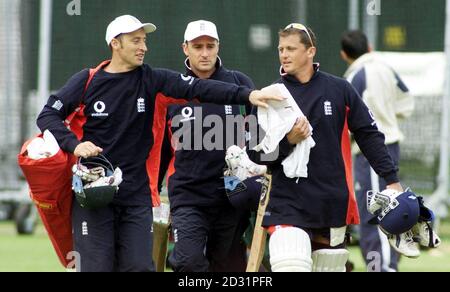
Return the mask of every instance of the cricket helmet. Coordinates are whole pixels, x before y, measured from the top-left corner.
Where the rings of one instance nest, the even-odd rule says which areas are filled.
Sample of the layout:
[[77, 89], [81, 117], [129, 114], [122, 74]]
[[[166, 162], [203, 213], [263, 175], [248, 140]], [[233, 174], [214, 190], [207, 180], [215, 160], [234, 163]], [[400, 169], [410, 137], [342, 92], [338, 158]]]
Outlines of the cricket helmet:
[[92, 209], [104, 207], [113, 201], [113, 199], [118, 190], [118, 186], [114, 184], [114, 173], [115, 171], [113, 165], [102, 155], [85, 159], [83, 158], [79, 158], [76, 165], [73, 166], [73, 177], [72, 184], [76, 199], [80, 206], [84, 208]]
[[[367, 193], [368, 209], [372, 211], [377, 216], [373, 218], [368, 222], [374, 224], [379, 224], [383, 231], [389, 234], [398, 235], [406, 232], [418, 223], [420, 215], [420, 205], [419, 198], [409, 189], [403, 192], [388, 189], [382, 192], [374, 192], [370, 191]], [[374, 208], [374, 206], [379, 206], [379, 208]]]

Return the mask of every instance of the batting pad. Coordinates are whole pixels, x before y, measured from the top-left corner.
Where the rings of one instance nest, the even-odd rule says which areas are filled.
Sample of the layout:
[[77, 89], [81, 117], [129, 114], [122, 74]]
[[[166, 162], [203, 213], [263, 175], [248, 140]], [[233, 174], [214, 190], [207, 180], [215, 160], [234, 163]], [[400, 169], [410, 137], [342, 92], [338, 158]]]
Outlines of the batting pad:
[[323, 249], [312, 252], [313, 265], [312, 270], [314, 272], [346, 272], [346, 263], [349, 257], [349, 252], [344, 249]]
[[311, 244], [309, 236], [306, 232], [301, 229], [293, 227], [279, 228], [271, 235], [269, 243], [270, 261], [273, 272], [311, 272], [312, 268], [311, 249]]

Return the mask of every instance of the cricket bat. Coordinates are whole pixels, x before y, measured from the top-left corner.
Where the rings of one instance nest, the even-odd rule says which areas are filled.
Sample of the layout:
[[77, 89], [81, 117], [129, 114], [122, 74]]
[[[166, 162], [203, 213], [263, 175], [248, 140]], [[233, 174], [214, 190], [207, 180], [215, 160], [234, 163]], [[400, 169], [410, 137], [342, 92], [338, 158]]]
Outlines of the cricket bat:
[[155, 267], [156, 272], [163, 272], [165, 271], [168, 246], [169, 236], [169, 230], [170, 224], [168, 224], [157, 222], [153, 222], [153, 259]]
[[269, 202], [272, 183], [272, 174], [265, 174], [262, 185], [261, 196], [256, 218], [256, 221], [252, 241], [250, 253], [248, 261], [247, 266], [246, 272], [258, 272], [261, 265], [265, 250], [265, 246], [266, 242], [267, 234], [266, 230], [262, 226], [262, 224], [268, 202]]
[[168, 203], [162, 202], [160, 206], [153, 208], [153, 214], [154, 218], [153, 227], [153, 248], [152, 255], [155, 267], [156, 272], [164, 272], [166, 267], [166, 262], [168, 246], [169, 242], [170, 225], [170, 207]]

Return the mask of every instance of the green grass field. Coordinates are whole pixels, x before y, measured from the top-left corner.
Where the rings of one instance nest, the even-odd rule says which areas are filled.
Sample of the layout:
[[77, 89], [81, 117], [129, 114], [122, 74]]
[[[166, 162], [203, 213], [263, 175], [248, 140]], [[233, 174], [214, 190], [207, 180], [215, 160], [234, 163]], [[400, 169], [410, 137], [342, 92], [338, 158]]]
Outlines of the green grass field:
[[[400, 262], [399, 269], [402, 272], [450, 272], [450, 241], [446, 240], [439, 248], [435, 250], [423, 251], [421, 255], [418, 259], [411, 259], [404, 257], [402, 257]], [[366, 270], [359, 248], [351, 246], [350, 249], [351, 255], [350, 260], [354, 262], [355, 266], [355, 272], [365, 272]]]
[[[65, 270], [60, 264], [53, 250], [50, 242], [42, 225], [38, 226], [36, 233], [32, 236], [17, 236], [14, 224], [10, 222], [0, 222], [0, 272], [64, 272]], [[419, 259], [412, 259], [402, 258], [400, 265], [400, 270], [404, 272], [414, 272], [418, 271], [429, 272], [437, 272], [450, 271], [450, 222], [446, 222], [442, 225], [441, 236], [443, 243], [439, 249], [428, 251], [423, 251]], [[352, 246], [350, 249], [351, 253], [351, 260], [355, 265], [355, 270], [360, 272], [365, 271], [363, 260], [357, 247]]]
[[[438, 249], [428, 250], [422, 250], [421, 256], [417, 259], [410, 259], [402, 256], [399, 266], [399, 270], [402, 272], [450, 272], [450, 222], [448, 219], [442, 222], [439, 233], [439, 235], [442, 240], [442, 244]], [[350, 249], [351, 254], [350, 259], [355, 265], [355, 272], [362, 272], [367, 271], [361, 254], [359, 248], [355, 246], [351, 246]]]
[[0, 272], [64, 272], [65, 270], [60, 264], [44, 229], [42, 225], [39, 225], [34, 235], [30, 236], [18, 236], [14, 224], [10, 222], [0, 222]]

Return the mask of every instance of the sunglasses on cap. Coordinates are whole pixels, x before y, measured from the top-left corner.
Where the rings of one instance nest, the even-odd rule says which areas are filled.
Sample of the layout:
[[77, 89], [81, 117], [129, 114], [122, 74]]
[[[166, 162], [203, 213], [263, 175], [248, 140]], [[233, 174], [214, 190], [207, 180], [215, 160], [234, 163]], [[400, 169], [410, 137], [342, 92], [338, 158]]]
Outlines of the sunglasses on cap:
[[290, 29], [296, 29], [302, 31], [306, 33], [309, 39], [311, 46], [314, 47], [314, 43], [313, 42], [310, 34], [306, 26], [302, 24], [298, 23], [291, 23], [285, 27], [285, 30]]

